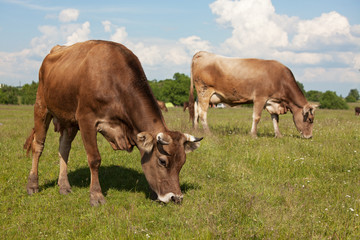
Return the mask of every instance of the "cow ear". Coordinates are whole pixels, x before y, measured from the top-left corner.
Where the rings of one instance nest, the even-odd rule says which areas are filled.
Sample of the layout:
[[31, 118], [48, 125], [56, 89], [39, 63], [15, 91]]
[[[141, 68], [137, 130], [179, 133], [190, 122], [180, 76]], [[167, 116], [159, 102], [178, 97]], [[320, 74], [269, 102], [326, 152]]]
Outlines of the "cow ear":
[[312, 113], [311, 112], [312, 107], [311, 106], [310, 104], [306, 104], [303, 108], [302, 112], [303, 114], [304, 115]]
[[311, 107], [310, 112], [313, 116], [316, 109], [319, 105], [310, 105]]
[[184, 133], [185, 138], [186, 136], [186, 141], [184, 143], [185, 153], [189, 153], [195, 150], [200, 146], [200, 141], [204, 138], [197, 138], [191, 135]]
[[147, 132], [142, 132], [138, 134], [137, 135], [137, 146], [142, 150], [148, 153], [152, 151], [154, 143], [153, 142], [153, 138], [151, 134]]
[[304, 106], [303, 109], [303, 115], [306, 115], [307, 113], [313, 115], [314, 115], [315, 110], [317, 106], [318, 105], [312, 105], [308, 104]]

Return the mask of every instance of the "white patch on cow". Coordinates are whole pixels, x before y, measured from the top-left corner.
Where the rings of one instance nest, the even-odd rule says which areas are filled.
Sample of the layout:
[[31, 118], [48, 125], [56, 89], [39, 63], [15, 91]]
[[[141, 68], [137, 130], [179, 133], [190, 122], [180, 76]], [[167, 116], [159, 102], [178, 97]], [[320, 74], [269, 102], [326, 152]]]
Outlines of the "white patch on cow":
[[169, 193], [168, 193], [162, 196], [160, 195], [158, 195], [158, 200], [162, 201], [160, 202], [168, 203], [175, 194], [171, 192]]

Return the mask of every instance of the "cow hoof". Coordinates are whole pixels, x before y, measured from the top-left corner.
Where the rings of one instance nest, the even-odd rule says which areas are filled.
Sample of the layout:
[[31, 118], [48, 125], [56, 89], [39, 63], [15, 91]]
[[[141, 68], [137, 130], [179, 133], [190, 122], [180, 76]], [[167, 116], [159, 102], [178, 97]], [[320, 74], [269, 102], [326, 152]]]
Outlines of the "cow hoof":
[[71, 188], [61, 188], [60, 187], [59, 192], [61, 195], [66, 195], [72, 192]]
[[251, 137], [256, 139], [258, 137], [256, 133], [254, 134], [255, 133], [250, 133]]
[[183, 197], [181, 196], [172, 196], [171, 199], [175, 204], [181, 204], [182, 203]]
[[59, 189], [59, 193], [63, 195], [66, 195], [72, 192], [71, 187], [67, 179], [61, 179], [63, 180], [59, 180], [58, 183]]
[[90, 202], [91, 206], [98, 206], [106, 203], [106, 201], [103, 195], [101, 194], [103, 193], [91, 193], [90, 196]]
[[26, 188], [27, 188], [27, 192], [29, 195], [33, 195], [31, 194], [39, 192], [38, 177], [34, 175], [30, 175], [28, 178], [28, 182]]
[[211, 135], [211, 132], [209, 128], [204, 128], [204, 133], [208, 135]]
[[38, 193], [39, 192], [39, 188], [37, 187], [31, 187], [27, 186], [27, 192], [30, 196], [31, 195], [35, 193]]

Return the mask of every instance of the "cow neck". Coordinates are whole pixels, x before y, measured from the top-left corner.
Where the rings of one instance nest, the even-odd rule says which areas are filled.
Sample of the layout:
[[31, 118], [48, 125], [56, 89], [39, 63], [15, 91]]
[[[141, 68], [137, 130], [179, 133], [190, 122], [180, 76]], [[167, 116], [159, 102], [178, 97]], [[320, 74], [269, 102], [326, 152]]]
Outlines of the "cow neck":
[[132, 115], [134, 130], [135, 130], [135, 134], [137, 134], [141, 132], [150, 132], [156, 134], [160, 132], [164, 132], [168, 131], [168, 130], [163, 117], [161, 111], [155, 102], [153, 103], [143, 104], [137, 108], [136, 112], [134, 111]]
[[130, 119], [134, 128], [135, 134], [142, 132], [149, 132], [154, 133], [163, 132], [167, 130], [163, 116], [146, 78], [145, 73], [141, 72], [137, 79], [132, 81], [132, 83], [129, 87], [133, 89], [132, 93], [126, 91], [127, 97], [126, 99], [136, 99], [136, 101], [129, 102], [126, 108], [128, 111], [128, 116], [130, 116]]
[[307, 100], [306, 100], [305, 96], [302, 95], [302, 97], [298, 96], [296, 98], [292, 99], [293, 100], [289, 102], [289, 105], [291, 109], [298, 108], [302, 109], [304, 106], [308, 104]]
[[297, 85], [294, 85], [293, 87], [288, 90], [288, 91], [290, 94], [288, 95], [290, 102], [289, 100], [289, 104], [290, 108], [294, 108], [295, 107], [299, 108], [303, 108], [304, 106], [308, 104], [308, 102], [305, 97], [304, 95], [300, 89]]

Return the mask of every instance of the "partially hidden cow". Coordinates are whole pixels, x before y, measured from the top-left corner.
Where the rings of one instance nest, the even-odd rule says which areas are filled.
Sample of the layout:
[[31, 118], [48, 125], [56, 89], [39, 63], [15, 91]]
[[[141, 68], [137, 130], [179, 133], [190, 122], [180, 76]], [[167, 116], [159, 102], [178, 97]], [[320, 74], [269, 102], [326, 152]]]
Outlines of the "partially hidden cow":
[[[241, 104], [253, 103], [253, 121], [250, 135], [257, 136], [257, 126], [260, 120], [261, 114], [264, 108], [270, 113], [272, 118], [276, 137], [282, 137], [278, 127], [279, 115], [284, 114], [289, 110], [292, 112], [295, 125], [298, 130], [304, 138], [311, 138], [313, 129], [314, 113], [316, 106], [309, 104], [296, 82], [292, 73], [287, 67], [276, 61], [272, 60], [230, 58], [217, 55], [207, 52], [202, 51], [197, 53], [193, 56], [191, 68], [191, 83], [189, 97], [189, 106], [190, 118], [193, 122], [195, 128], [197, 128], [199, 117], [205, 131], [209, 132], [209, 128], [207, 122], [207, 110], [210, 103], [216, 104], [221, 102], [233, 106]], [[197, 92], [198, 100], [197, 111], [194, 112], [194, 101], [193, 92], [194, 84]]]
[[168, 112], [168, 110], [165, 103], [163, 101], [157, 100], [158, 106], [159, 104], [160, 109], [166, 112]]
[[360, 107], [355, 107], [355, 115], [358, 116], [359, 116], [360, 112]]
[[187, 111], [186, 110], [189, 106], [189, 102], [187, 101], [188, 102], [184, 102], [183, 105], [183, 112]]
[[148, 84], [146, 76], [138, 59], [129, 49], [118, 43], [103, 41], [88, 41], [67, 47], [61, 46], [55, 46], [45, 58], [39, 72], [39, 83], [34, 110], [34, 127], [24, 146], [27, 152], [32, 151], [32, 167], [28, 178], [27, 189], [28, 194], [39, 192], [38, 173], [38, 162], [43, 150], [47, 131], [52, 119], [55, 131], [60, 132], [59, 146], [60, 168], [58, 182], [60, 194], [66, 194], [72, 191], [67, 176], [67, 166], [69, 153], [72, 142], [79, 129], [83, 141], [91, 174], [90, 191], [90, 205], [104, 204], [105, 200], [102, 193], [98, 175], [101, 159], [97, 144], [97, 133], [101, 133], [106, 139], [114, 150], [124, 150], [131, 152], [135, 146], [140, 150], [142, 168], [150, 187], [157, 195], [158, 200], [165, 202], [173, 201], [179, 204], [183, 197], [179, 183], [179, 173], [186, 159], [186, 154], [198, 148], [200, 144], [199, 139], [187, 134], [169, 130], [166, 125], [160, 109]]

